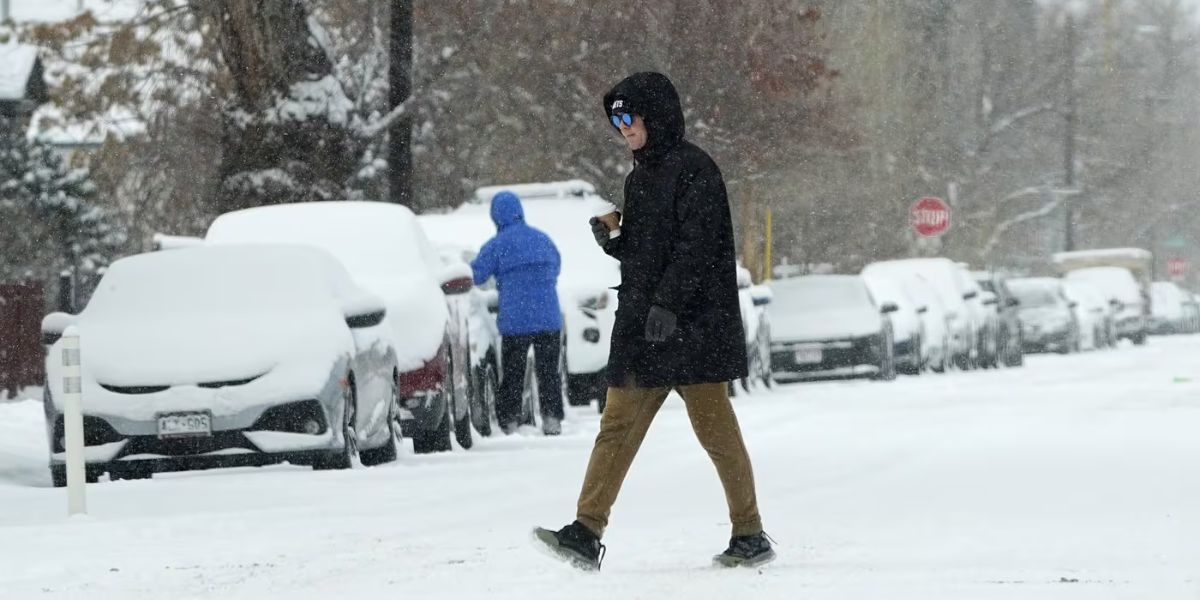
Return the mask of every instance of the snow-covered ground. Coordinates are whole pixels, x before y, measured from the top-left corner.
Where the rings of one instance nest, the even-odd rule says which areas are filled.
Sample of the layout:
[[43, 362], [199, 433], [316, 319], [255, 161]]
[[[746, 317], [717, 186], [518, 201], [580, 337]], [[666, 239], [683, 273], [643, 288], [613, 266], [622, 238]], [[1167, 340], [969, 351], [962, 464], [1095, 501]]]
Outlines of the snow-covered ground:
[[0, 597], [293, 599], [298, 598], [744, 598], [785, 599], [1075, 598], [1192, 599], [1200, 592], [1200, 337], [1155, 338], [1148, 347], [1066, 356], [1034, 356], [1025, 369], [907, 378], [894, 383], [844, 382], [788, 386], [735, 399], [759, 477], [761, 505], [769, 533], [779, 541], [780, 559], [761, 570], [717, 571], [708, 562], [726, 543], [728, 523], [716, 475], [690, 432], [680, 401], [670, 401], [656, 420], [614, 512], [603, 572], [587, 575], [549, 561], [531, 549], [526, 536], [533, 525], [560, 526], [569, 520], [598, 417], [579, 409], [562, 438], [518, 437], [481, 441], [473, 451], [418, 457], [409, 452], [392, 466], [346, 472], [319, 472], [287, 467], [184, 474], [89, 486], [90, 517], [65, 520], [65, 493], [48, 487], [40, 406], [34, 401], [0, 405]]

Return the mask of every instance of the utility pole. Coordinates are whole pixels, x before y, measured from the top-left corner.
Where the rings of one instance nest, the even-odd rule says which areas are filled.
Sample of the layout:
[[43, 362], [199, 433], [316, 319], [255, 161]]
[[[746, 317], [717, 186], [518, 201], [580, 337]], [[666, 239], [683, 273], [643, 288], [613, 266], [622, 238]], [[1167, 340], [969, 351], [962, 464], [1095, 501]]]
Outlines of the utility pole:
[[[396, 107], [406, 101], [412, 93], [412, 27], [413, 15], [412, 0], [390, 0], [389, 71], [389, 106]], [[413, 119], [410, 112], [395, 121], [389, 129], [389, 136], [387, 156], [389, 201], [412, 208], [412, 161], [411, 140]]]
[[1074, 193], [1076, 187], [1075, 166], [1076, 161], [1075, 134], [1077, 115], [1077, 101], [1075, 85], [1076, 57], [1076, 36], [1074, 16], [1068, 12], [1065, 23], [1066, 34], [1065, 53], [1066, 65], [1064, 83], [1066, 98], [1064, 152], [1065, 191], [1069, 194], [1063, 201], [1064, 211], [1064, 250], [1071, 251], [1075, 249], [1074, 198], [1078, 195]]

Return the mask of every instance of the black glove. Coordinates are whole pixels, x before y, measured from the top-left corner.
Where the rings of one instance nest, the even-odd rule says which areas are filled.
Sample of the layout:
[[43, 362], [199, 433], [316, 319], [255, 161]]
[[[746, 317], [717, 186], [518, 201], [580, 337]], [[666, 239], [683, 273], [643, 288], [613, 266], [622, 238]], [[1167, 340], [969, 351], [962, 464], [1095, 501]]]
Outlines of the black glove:
[[674, 333], [677, 327], [677, 318], [675, 314], [666, 309], [656, 305], [652, 306], [646, 320], [645, 337], [648, 342], [664, 342]]
[[607, 226], [596, 217], [592, 217], [589, 221], [594, 237], [597, 243], [602, 249], [606, 248], [610, 240], [609, 232]]

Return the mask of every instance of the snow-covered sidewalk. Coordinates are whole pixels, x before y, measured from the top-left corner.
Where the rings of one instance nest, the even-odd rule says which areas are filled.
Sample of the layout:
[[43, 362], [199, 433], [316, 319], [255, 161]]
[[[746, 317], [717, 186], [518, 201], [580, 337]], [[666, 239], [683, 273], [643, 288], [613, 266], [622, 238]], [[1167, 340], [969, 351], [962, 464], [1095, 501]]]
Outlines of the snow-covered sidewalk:
[[481, 441], [473, 451], [421, 457], [406, 453], [396, 465], [342, 473], [286, 467], [181, 474], [89, 486], [90, 517], [67, 521], [64, 491], [48, 488], [41, 407], [36, 401], [0, 405], [0, 598], [372, 598], [863, 598], [1065, 598], [1196, 599], [1200, 591], [1200, 337], [1153, 339], [1148, 347], [1069, 356], [1032, 357], [1026, 369], [906, 378], [894, 383], [854, 382], [787, 386], [735, 399], [755, 464], [767, 532], [779, 541], [779, 560], [760, 571], [718, 571], [708, 566], [710, 556], [723, 549], [729, 531], [722, 494], [711, 465], [692, 436], [680, 401], [669, 401], [651, 431], [614, 512], [604, 570], [590, 576], [547, 561], [528, 546], [532, 525], [559, 526], [569, 521], [598, 417], [577, 410], [563, 438], [519, 437]]

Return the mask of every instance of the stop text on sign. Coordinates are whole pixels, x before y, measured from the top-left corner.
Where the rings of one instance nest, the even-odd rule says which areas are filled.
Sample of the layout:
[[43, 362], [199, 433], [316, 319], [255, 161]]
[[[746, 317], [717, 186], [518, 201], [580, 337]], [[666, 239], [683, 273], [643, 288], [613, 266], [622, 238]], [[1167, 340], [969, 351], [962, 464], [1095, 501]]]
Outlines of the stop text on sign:
[[924, 197], [915, 202], [910, 209], [909, 220], [910, 225], [914, 232], [923, 237], [933, 237], [943, 234], [949, 229], [951, 222], [951, 211], [949, 205], [941, 199], [936, 197]]

